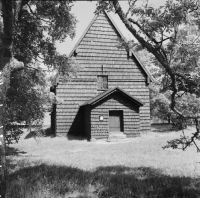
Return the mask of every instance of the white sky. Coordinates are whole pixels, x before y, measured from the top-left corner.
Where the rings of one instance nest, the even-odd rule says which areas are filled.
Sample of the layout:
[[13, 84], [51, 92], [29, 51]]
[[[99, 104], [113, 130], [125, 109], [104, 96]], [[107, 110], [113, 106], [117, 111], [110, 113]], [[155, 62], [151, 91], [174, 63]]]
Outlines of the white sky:
[[[57, 49], [61, 54], [65, 54], [68, 55], [79, 39], [93, 18], [94, 17], [94, 13], [96, 6], [96, 2], [81, 1], [77, 1], [74, 4], [73, 8], [72, 6], [72, 12], [75, 16], [78, 21], [76, 27], [76, 35], [73, 39], [73, 40], [68, 37], [69, 38], [66, 38], [65, 42], [61, 43], [57, 43]], [[113, 13], [110, 13], [110, 14], [112, 18], [126, 38], [129, 40], [133, 37], [132, 36], [125, 27], [117, 15]], [[149, 0], [149, 3], [156, 7], [158, 6], [165, 5], [163, 4], [167, 1], [165, 0]], [[123, 1], [119, 1], [124, 11], [125, 9], [125, 12], [128, 8], [127, 1], [125, 0]]]

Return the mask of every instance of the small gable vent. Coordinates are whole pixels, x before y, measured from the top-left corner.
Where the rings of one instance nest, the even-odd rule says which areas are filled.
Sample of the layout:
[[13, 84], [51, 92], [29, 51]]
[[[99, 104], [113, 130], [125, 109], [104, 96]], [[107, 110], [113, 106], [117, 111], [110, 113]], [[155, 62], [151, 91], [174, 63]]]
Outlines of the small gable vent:
[[131, 50], [127, 50], [127, 56], [129, 60], [132, 56], [132, 51]]
[[129, 54], [129, 58], [133, 57], [132, 56], [132, 53], [130, 49], [128, 52]]

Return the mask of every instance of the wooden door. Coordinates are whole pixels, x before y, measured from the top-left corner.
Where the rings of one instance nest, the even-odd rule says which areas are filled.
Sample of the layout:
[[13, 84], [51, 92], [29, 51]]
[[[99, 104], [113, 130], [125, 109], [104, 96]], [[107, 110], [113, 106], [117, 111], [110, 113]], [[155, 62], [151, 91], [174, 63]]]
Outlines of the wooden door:
[[109, 111], [109, 131], [112, 132], [122, 132], [123, 130], [123, 111]]

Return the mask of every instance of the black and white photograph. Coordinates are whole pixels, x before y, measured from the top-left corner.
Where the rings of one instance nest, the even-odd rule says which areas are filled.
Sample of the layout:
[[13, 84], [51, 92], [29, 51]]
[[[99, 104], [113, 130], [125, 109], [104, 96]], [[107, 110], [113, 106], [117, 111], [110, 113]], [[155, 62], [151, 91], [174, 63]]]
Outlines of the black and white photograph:
[[200, 0], [0, 0], [0, 198], [200, 198]]

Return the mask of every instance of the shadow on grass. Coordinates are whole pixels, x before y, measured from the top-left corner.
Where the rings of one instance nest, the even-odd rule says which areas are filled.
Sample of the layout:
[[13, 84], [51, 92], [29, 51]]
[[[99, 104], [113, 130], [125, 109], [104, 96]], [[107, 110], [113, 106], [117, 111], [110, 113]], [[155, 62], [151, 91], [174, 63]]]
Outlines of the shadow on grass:
[[108, 198], [112, 197], [119, 198], [172, 198], [196, 198], [200, 196], [200, 180], [187, 177], [174, 177], [163, 175], [159, 170], [146, 167], [131, 168], [122, 166], [100, 167], [93, 172], [86, 171], [76, 168], [71, 167], [41, 164], [35, 166], [23, 168], [9, 175], [8, 180], [7, 198], [31, 198], [36, 197], [45, 198], [49, 197], [54, 198], [74, 197], [79, 198]]
[[24, 139], [27, 139], [41, 137], [54, 137], [55, 135], [53, 131], [52, 132], [51, 128], [44, 128], [46, 129], [34, 130], [29, 132]]
[[[50, 128], [45, 128], [47, 129], [42, 129], [38, 131], [36, 130], [34, 130], [30, 132], [26, 135], [24, 139], [27, 139], [41, 137], [55, 137], [55, 135]], [[84, 136], [80, 136], [68, 135], [66, 136], [68, 140], [86, 140], [88, 139]]]
[[178, 130], [171, 125], [173, 124], [169, 124], [166, 123], [162, 124], [152, 124], [151, 127], [151, 131], [154, 132], [162, 133], [171, 132], [177, 131]]
[[25, 137], [24, 139], [28, 139], [37, 137], [38, 135], [38, 131], [30, 131]]
[[26, 154], [27, 152], [19, 150], [19, 149], [7, 146], [6, 149], [6, 156], [7, 166], [7, 170], [8, 172], [11, 171], [15, 170], [15, 168], [24, 167], [25, 160], [12, 160], [13, 157], [15, 157]]
[[28, 152], [22, 151], [21, 151], [18, 149], [11, 147], [7, 146], [9, 147], [6, 147], [6, 156], [18, 156], [20, 154], [25, 154]]

